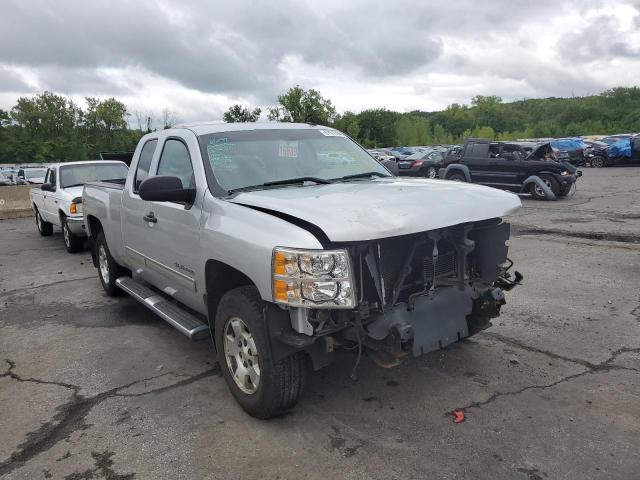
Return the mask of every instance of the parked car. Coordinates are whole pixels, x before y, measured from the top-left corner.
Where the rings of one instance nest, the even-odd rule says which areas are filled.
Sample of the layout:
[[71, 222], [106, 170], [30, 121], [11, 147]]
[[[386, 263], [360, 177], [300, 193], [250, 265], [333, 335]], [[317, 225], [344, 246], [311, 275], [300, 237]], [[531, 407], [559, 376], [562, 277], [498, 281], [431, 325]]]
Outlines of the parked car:
[[587, 146], [585, 153], [586, 160], [592, 168], [601, 168], [609, 164], [608, 159], [608, 149], [609, 145], [604, 142], [593, 140], [584, 140], [584, 142]]
[[618, 142], [622, 140], [627, 140], [634, 136], [634, 134], [614, 134], [616, 135], [612, 135], [606, 136], [601, 138], [600, 141], [607, 144], [607, 145], [611, 145]]
[[398, 162], [398, 173], [402, 176], [408, 176], [432, 178], [437, 178], [439, 169], [444, 166], [445, 151], [438, 149], [432, 149], [422, 152], [418, 152], [403, 159]]
[[39, 187], [34, 187], [30, 192], [31, 205], [34, 212], [39, 233], [43, 236], [51, 236], [54, 226], [60, 227], [63, 231], [65, 246], [70, 254], [83, 250], [86, 234], [82, 211], [82, 192], [83, 186], [87, 181], [106, 180], [124, 182], [129, 168], [122, 162], [90, 161], [83, 162], [71, 162], [54, 164], [47, 169], [43, 184]]
[[500, 142], [483, 139], [470, 138], [465, 143], [460, 157], [451, 156], [447, 157], [448, 166], [440, 170], [440, 178], [464, 182], [476, 183], [519, 193], [530, 193], [534, 199], [555, 199], [568, 195], [575, 187], [575, 183], [581, 174], [577, 169], [569, 164], [556, 161], [550, 143], [532, 144], [528, 142]]
[[589, 146], [580, 138], [561, 138], [559, 139], [554, 139], [549, 142], [556, 152], [559, 159], [566, 161], [577, 167], [578, 166], [585, 166], [586, 160], [585, 149]]
[[[125, 184], [87, 183], [83, 191], [84, 215], [100, 282], [108, 295], [127, 293], [192, 339], [213, 337], [222, 373], [235, 399], [251, 415], [265, 419], [282, 413], [294, 405], [304, 389], [307, 359], [316, 370], [331, 363], [339, 349], [366, 354], [384, 366], [394, 366], [408, 353], [416, 356], [436, 350], [488, 327], [504, 302], [504, 291], [513, 287], [522, 276], [509, 276], [507, 254], [508, 224], [499, 220], [520, 208], [520, 198], [510, 193], [471, 184], [454, 189], [442, 182], [394, 177], [346, 135], [327, 127], [304, 124], [197, 124], [153, 132], [140, 139]], [[340, 152], [353, 160], [346, 164], [325, 163], [320, 152]], [[438, 206], [425, 215], [425, 204]]]
[[16, 185], [17, 175], [18, 171], [17, 169], [9, 168], [3, 168], [1, 173], [4, 178], [8, 181], [10, 185]]
[[44, 183], [44, 179], [47, 169], [40, 167], [27, 167], [25, 168], [20, 168], [17, 174], [16, 183], [21, 185], [32, 184], [40, 184]]
[[625, 165], [640, 164], [640, 136], [633, 136], [633, 137], [622, 139], [608, 146], [607, 155], [606, 166], [621, 165]]

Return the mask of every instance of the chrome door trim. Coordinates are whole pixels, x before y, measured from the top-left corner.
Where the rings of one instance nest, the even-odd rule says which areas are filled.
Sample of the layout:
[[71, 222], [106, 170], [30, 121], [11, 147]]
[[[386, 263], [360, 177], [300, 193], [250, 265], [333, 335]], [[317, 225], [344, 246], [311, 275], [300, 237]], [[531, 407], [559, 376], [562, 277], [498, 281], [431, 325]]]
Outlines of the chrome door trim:
[[155, 260], [132, 248], [128, 246], [124, 246], [126, 251], [135, 255], [143, 259], [145, 264], [152, 264], [188, 282], [195, 288], [195, 279], [164, 264]]

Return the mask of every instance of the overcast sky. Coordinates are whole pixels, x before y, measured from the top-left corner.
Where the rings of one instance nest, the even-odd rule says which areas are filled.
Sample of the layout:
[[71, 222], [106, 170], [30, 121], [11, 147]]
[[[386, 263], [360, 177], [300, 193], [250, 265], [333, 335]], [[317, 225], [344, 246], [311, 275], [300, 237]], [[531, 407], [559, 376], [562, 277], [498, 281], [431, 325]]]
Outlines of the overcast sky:
[[537, 97], [596, 94], [612, 86], [640, 86], [640, 1], [594, 0], [573, 1], [553, 0], [450, 0], [441, 2], [420, 0], [266, 0], [184, 0], [171, 2], [167, 0], [2, 0], [0, 22], [0, 109], [10, 109], [18, 97], [48, 90], [82, 101], [83, 96], [115, 97], [125, 102], [131, 113], [150, 111], [157, 115], [166, 108], [175, 112], [181, 121], [217, 120], [232, 103], [265, 106], [275, 104], [276, 96], [295, 84], [320, 90], [341, 111], [380, 107], [401, 111], [442, 109], [452, 102], [468, 103], [475, 94], [498, 95], [507, 100]]

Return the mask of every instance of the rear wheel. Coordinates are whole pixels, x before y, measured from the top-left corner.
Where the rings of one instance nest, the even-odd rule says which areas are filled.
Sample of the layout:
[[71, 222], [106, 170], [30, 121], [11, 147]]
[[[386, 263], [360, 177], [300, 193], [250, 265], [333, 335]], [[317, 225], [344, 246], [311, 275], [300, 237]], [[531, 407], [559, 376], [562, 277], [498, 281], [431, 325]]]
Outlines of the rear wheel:
[[592, 168], [603, 168], [605, 165], [604, 158], [600, 156], [597, 156], [592, 158], [590, 163]]
[[98, 264], [98, 271], [100, 280], [104, 290], [110, 297], [118, 296], [123, 294], [122, 290], [118, 288], [115, 282], [117, 278], [126, 274], [126, 270], [115, 261], [111, 255], [106, 242], [103, 232], [99, 232], [97, 236], [95, 245]]
[[264, 304], [256, 288], [251, 286], [243, 286], [227, 292], [220, 301], [215, 318], [214, 336], [220, 367], [226, 382], [236, 400], [249, 415], [263, 419], [271, 418], [282, 414], [295, 405], [304, 390], [306, 374], [304, 353], [298, 352], [276, 362], [271, 358], [264, 311]]
[[427, 170], [426, 175], [427, 178], [433, 179], [437, 177], [437, 171], [435, 167], [434, 166], [430, 166]]
[[[545, 174], [541, 174], [539, 177], [553, 193], [556, 197], [560, 196], [560, 187], [556, 179], [549, 175]], [[546, 195], [543, 189], [536, 183], [532, 183], [530, 188], [531, 194], [533, 198], [539, 200], [543, 200], [547, 199]]]
[[70, 253], [76, 253], [82, 251], [84, 247], [84, 238], [73, 234], [70, 230], [67, 221], [63, 216], [62, 221], [62, 227], [65, 245], [66, 250]]
[[53, 225], [50, 223], [43, 220], [38, 210], [36, 208], [35, 217], [37, 228], [41, 236], [51, 236], [53, 232]]

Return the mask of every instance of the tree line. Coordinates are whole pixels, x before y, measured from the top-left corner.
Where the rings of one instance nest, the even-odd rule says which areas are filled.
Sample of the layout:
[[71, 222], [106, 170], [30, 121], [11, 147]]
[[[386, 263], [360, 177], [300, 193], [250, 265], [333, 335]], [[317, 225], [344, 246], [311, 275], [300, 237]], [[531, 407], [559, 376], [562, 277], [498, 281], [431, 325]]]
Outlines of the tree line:
[[[453, 104], [441, 111], [399, 113], [383, 108], [338, 114], [332, 102], [313, 89], [306, 90], [296, 85], [277, 97], [277, 105], [268, 108], [267, 119], [273, 121], [312, 123], [332, 126], [346, 133], [366, 147], [384, 147], [400, 145], [450, 144], [463, 142], [469, 136], [508, 140], [524, 138], [559, 137], [592, 134], [604, 134], [640, 131], [640, 87], [617, 87], [596, 95], [582, 97], [531, 99], [505, 103], [498, 96], [475, 96], [468, 105]], [[114, 98], [102, 100], [92, 97], [85, 98], [86, 107], [81, 107], [68, 98], [49, 92], [45, 92], [31, 97], [20, 97], [10, 111], [0, 110], [0, 163], [69, 161], [98, 158], [100, 152], [133, 150], [141, 136], [155, 128], [151, 114], [134, 113], [138, 126], [133, 129], [129, 124], [132, 117], [125, 104]], [[227, 122], [260, 120], [262, 110], [234, 104], [223, 116]], [[176, 115], [165, 109], [160, 128], [168, 128], [177, 122]]]

